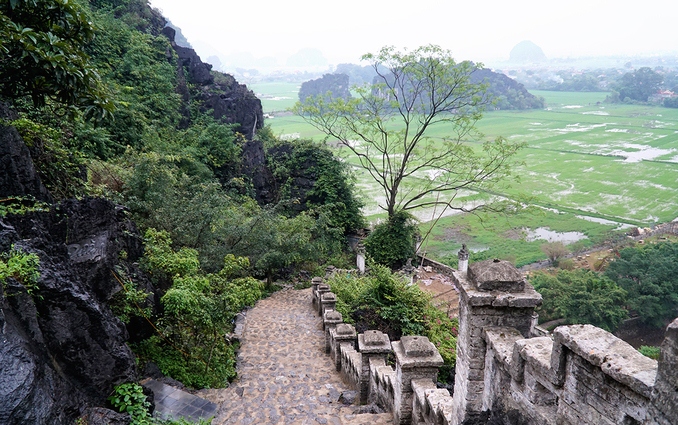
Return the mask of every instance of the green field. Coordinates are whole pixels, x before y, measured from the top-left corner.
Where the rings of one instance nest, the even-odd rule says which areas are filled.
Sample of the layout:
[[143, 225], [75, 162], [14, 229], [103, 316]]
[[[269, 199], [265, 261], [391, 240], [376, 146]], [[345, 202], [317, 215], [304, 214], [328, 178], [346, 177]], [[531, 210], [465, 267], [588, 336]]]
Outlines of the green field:
[[[490, 217], [489, 222], [503, 222], [501, 229], [486, 230], [488, 221], [482, 224], [467, 217], [453, 216], [443, 218], [428, 241], [427, 250], [436, 258], [446, 257], [465, 241], [479, 250], [496, 247], [514, 239], [502, 238], [500, 234], [517, 229], [531, 229], [542, 227], [561, 232], [580, 231], [586, 234], [590, 241], [599, 241], [604, 233], [617, 226], [613, 223], [641, 226], [670, 221], [678, 217], [678, 109], [638, 105], [612, 105], [602, 103], [607, 93], [535, 92], [535, 95], [544, 97], [548, 106], [543, 110], [487, 112], [477, 127], [488, 140], [500, 136], [528, 144], [519, 155], [524, 164], [517, 171], [521, 178], [521, 182], [495, 195], [516, 199], [522, 195], [531, 196], [531, 204], [542, 207], [540, 214], [512, 217], [505, 220]], [[296, 116], [275, 114], [267, 123], [276, 134], [321, 140], [325, 136]], [[381, 194], [369, 177], [357, 170], [358, 184], [366, 201], [365, 215], [373, 222], [384, 216], [377, 207]], [[430, 220], [435, 211], [427, 210], [417, 214], [422, 221]], [[470, 192], [463, 195], [467, 201], [489, 196]], [[430, 134], [434, 137], [444, 137], [444, 128], [433, 129]], [[290, 84], [279, 88], [280, 92], [296, 87]], [[533, 256], [539, 256], [538, 248], [532, 247]], [[527, 242], [518, 238], [514, 245]], [[514, 249], [505, 245], [505, 252]], [[518, 263], [529, 262], [526, 258]]]

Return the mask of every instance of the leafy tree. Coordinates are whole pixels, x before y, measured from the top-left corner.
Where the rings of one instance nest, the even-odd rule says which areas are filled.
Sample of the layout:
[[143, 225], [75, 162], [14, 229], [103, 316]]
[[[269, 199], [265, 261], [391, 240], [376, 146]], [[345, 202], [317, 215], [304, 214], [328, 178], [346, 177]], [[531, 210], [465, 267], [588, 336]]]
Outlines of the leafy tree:
[[6, 98], [13, 99], [29, 96], [36, 107], [45, 106], [47, 98], [68, 105], [79, 105], [85, 107], [86, 112], [91, 115], [104, 116], [114, 110], [113, 104], [109, 99], [96, 69], [92, 67], [83, 47], [94, 38], [94, 29], [84, 9], [76, 2], [65, 0], [8, 0], [0, 3], [0, 95]]
[[232, 328], [235, 315], [245, 307], [253, 305], [262, 295], [260, 282], [246, 275], [250, 262], [245, 258], [228, 255], [223, 258], [223, 267], [216, 273], [205, 273], [199, 266], [197, 251], [184, 247], [177, 251], [170, 246], [172, 242], [167, 232], [150, 229], [146, 232], [146, 246], [143, 265], [156, 282], [160, 280], [169, 281], [170, 285], [160, 300], [163, 307], [163, 313], [155, 325], [160, 333], [141, 343], [138, 350], [143, 358], [155, 361], [163, 372], [193, 387], [222, 387], [235, 376], [235, 348], [226, 341], [225, 336]]
[[397, 268], [401, 266], [410, 258], [414, 257], [415, 251], [416, 236], [418, 231], [413, 217], [404, 211], [398, 211], [385, 222], [377, 225], [364, 242], [368, 254], [376, 263], [388, 266], [392, 268]]
[[572, 271], [560, 270], [556, 275], [545, 272], [538, 272], [533, 274], [530, 279], [536, 290], [542, 294], [544, 300], [540, 313], [542, 320], [549, 320], [563, 318], [570, 324], [591, 324], [613, 332], [622, 320], [628, 316], [624, 307], [627, 297], [626, 291], [618, 286], [610, 279], [596, 272], [580, 269]]
[[654, 71], [648, 67], [642, 67], [637, 70], [624, 74], [617, 85], [617, 90], [621, 99], [629, 98], [636, 101], [647, 102], [649, 97], [653, 94], [657, 92], [663, 80], [662, 75]]
[[665, 321], [673, 318], [677, 315], [678, 298], [678, 243], [663, 242], [665, 243], [652, 244], [637, 248], [626, 248], [619, 253], [619, 257], [610, 263], [605, 273], [610, 278], [629, 293], [629, 307], [636, 312], [644, 322], [659, 327], [663, 327]]
[[[362, 59], [369, 61], [377, 75], [374, 84], [354, 88], [357, 98], [327, 100], [321, 96], [307, 98], [305, 103], [296, 103], [295, 111], [311, 124], [346, 147], [381, 188], [386, 202], [381, 206], [391, 218], [399, 209], [404, 211], [436, 205], [463, 210], [477, 209], [482, 205], [471, 206], [453, 203], [457, 194], [462, 189], [485, 190], [496, 186], [511, 174], [513, 156], [520, 146], [500, 138], [483, 144], [480, 153], [464, 140], [476, 134], [475, 125], [489, 99], [485, 95], [485, 86], [471, 83], [470, 75], [481, 66], [466, 62], [456, 63], [449, 52], [436, 46], [423, 46], [409, 53], [402, 53], [391, 47], [385, 47], [377, 54], [365, 54]], [[447, 130], [447, 136], [442, 140], [435, 140], [428, 135], [433, 126]]]
[[284, 204], [286, 210], [296, 213], [309, 210], [314, 215], [322, 210], [326, 212], [332, 227], [337, 227], [345, 234], [363, 227], [364, 223], [361, 211], [362, 203], [356, 196], [353, 178], [347, 165], [334, 156], [330, 150], [308, 140], [299, 140], [292, 142], [279, 142], [267, 150], [267, 164], [272, 173], [278, 188], [277, 202]]
[[567, 255], [569, 252], [566, 246], [562, 242], [559, 241], [555, 242], [551, 242], [545, 243], [540, 246], [541, 251], [547, 256], [551, 264], [555, 267], [557, 267], [561, 258]]

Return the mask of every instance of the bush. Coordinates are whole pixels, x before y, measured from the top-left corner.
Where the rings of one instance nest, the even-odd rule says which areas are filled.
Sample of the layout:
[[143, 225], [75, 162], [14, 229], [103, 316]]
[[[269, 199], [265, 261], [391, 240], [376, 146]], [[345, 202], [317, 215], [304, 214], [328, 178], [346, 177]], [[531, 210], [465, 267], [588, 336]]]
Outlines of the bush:
[[364, 242], [368, 254], [372, 260], [379, 264], [394, 268], [400, 268], [410, 258], [415, 257], [415, 250], [416, 236], [418, 232], [413, 216], [403, 211], [398, 211], [387, 222], [377, 225]]
[[161, 299], [163, 314], [157, 324], [160, 334], [140, 343], [135, 347], [142, 360], [155, 362], [163, 373], [195, 388], [222, 387], [235, 377], [235, 347], [226, 340], [227, 333], [231, 331], [236, 314], [246, 307], [254, 304], [262, 295], [262, 283], [246, 275], [250, 265], [248, 259], [231, 255], [224, 256], [222, 269], [216, 273], [206, 273], [200, 268], [196, 251], [185, 248], [176, 251], [171, 248], [171, 240], [167, 233], [149, 229], [146, 234], [147, 242], [144, 260], [145, 267], [153, 277], [170, 285]]
[[40, 276], [39, 269], [39, 259], [36, 254], [26, 253], [19, 249], [15, 249], [13, 245], [10, 252], [0, 255], [0, 282], [5, 288], [7, 283], [7, 279], [11, 278], [23, 286], [29, 295], [33, 295], [38, 289], [37, 282]]
[[337, 298], [336, 309], [341, 313], [346, 323], [354, 323], [359, 333], [369, 329], [376, 329], [389, 335], [392, 341], [400, 339], [402, 335], [425, 335], [438, 349], [445, 362], [440, 378], [441, 381], [446, 381], [456, 362], [456, 340], [458, 324], [455, 320], [450, 320], [445, 313], [432, 306], [430, 295], [424, 292], [416, 285], [411, 285], [400, 276], [391, 272], [386, 266], [372, 265], [369, 275], [336, 274], [327, 281]]
[[660, 347], [654, 346], [640, 346], [638, 350], [640, 353], [652, 359], [657, 360], [659, 359], [661, 351]]

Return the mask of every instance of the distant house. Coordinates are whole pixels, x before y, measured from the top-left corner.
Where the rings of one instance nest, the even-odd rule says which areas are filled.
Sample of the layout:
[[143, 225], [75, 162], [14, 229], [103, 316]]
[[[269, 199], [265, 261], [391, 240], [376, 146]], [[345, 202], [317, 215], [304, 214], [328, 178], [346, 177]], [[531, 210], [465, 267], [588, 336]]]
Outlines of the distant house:
[[648, 98], [648, 101], [653, 102], [661, 102], [665, 99], [670, 99], [678, 97], [678, 94], [677, 94], [670, 90], [660, 90]]

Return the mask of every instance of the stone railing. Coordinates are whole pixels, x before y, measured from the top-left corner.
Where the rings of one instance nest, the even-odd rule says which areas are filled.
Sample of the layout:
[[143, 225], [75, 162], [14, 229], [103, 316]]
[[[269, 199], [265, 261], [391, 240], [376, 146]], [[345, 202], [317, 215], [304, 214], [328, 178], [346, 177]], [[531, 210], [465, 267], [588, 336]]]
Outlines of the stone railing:
[[[396, 424], [424, 423], [412, 418], [416, 398], [413, 382], [428, 383], [434, 387], [439, 367], [444, 363], [436, 347], [424, 336], [405, 336], [401, 340], [391, 343], [387, 335], [374, 329], [358, 335], [352, 325], [343, 323], [341, 314], [334, 310], [336, 299], [319, 277], [312, 280], [313, 306], [323, 318], [323, 325], [326, 335], [326, 349], [345, 382], [358, 392], [356, 399], [363, 403], [374, 403], [387, 410], [393, 412]], [[395, 358], [395, 369], [386, 364], [387, 358], [392, 353]]]
[[[406, 337], [392, 343], [380, 332], [371, 330], [357, 336], [353, 327], [343, 323], [330, 300], [337, 301], [320, 280], [314, 279], [313, 297], [315, 306], [322, 315], [327, 338], [326, 346], [344, 380], [358, 392], [360, 403], [374, 403], [393, 413], [396, 424], [460, 424], [464, 423], [529, 424], [678, 424], [678, 318], [668, 326], [659, 361], [650, 360], [612, 334], [590, 325], [560, 326], [551, 334], [535, 332], [535, 308], [541, 304], [541, 296], [515, 269], [501, 261], [491, 261], [471, 264], [467, 273], [452, 272], [452, 277], [460, 293], [460, 310], [454, 395], [436, 387], [437, 368], [443, 363], [439, 353], [426, 337]], [[395, 358], [395, 369], [386, 363], [390, 352]]]

